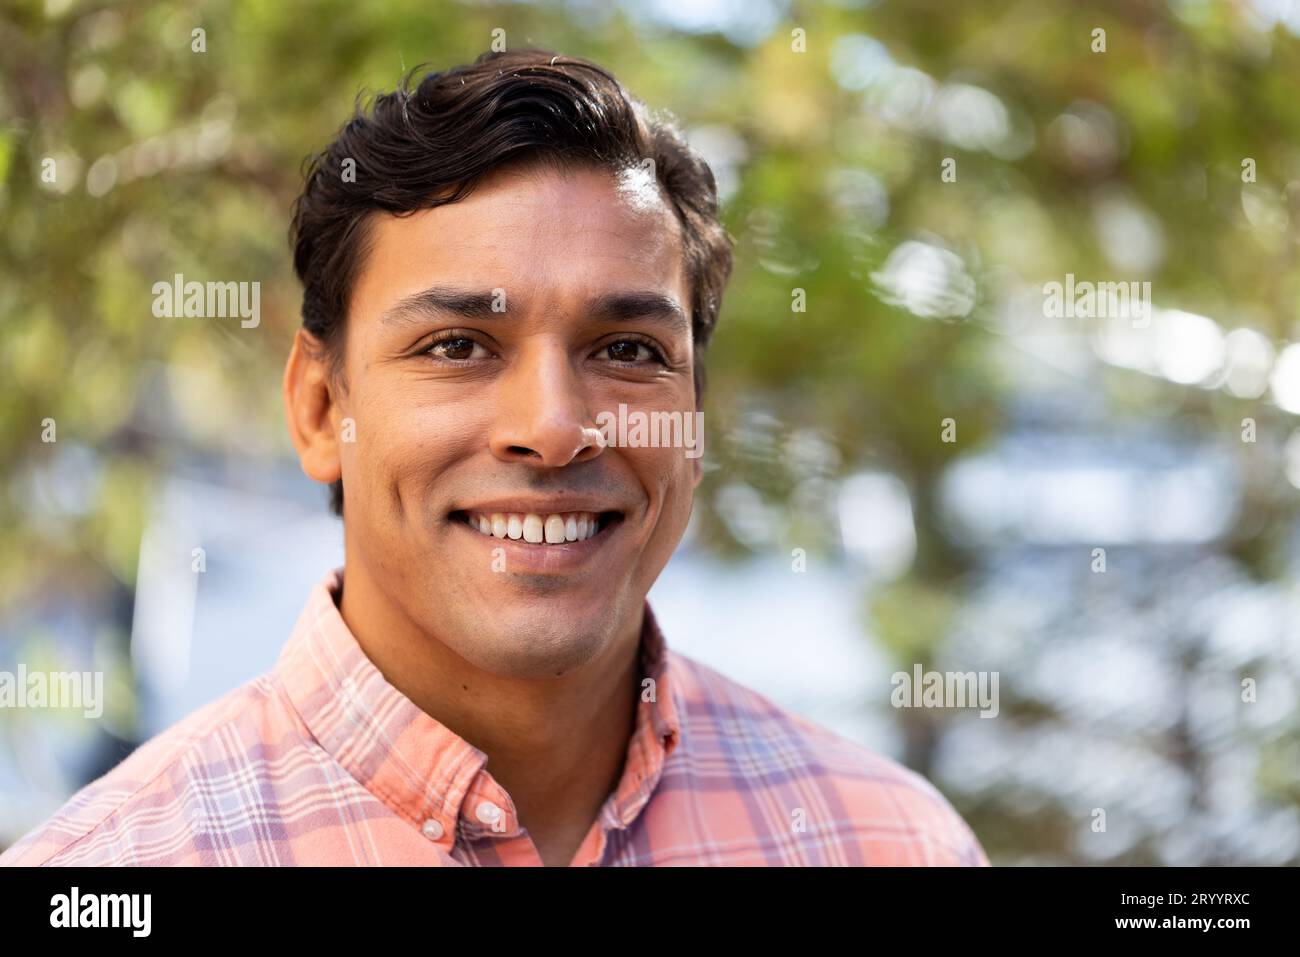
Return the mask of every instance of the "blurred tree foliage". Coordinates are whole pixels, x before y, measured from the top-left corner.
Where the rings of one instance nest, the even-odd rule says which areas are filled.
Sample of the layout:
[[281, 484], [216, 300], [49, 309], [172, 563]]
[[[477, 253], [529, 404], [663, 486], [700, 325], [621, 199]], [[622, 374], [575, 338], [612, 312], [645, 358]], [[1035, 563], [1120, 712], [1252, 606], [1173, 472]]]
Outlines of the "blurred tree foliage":
[[[285, 238], [303, 158], [325, 144], [351, 112], [358, 91], [390, 90], [405, 68], [424, 61], [438, 69], [474, 59], [501, 29], [508, 45], [544, 47], [606, 63], [648, 104], [670, 110], [715, 162], [725, 189], [725, 219], [737, 242], [737, 267], [709, 359], [710, 472], [697, 506], [704, 540], [733, 553], [835, 552], [839, 535], [833, 508], [836, 479], [866, 466], [899, 475], [911, 490], [919, 544], [910, 573], [878, 597], [876, 624], [901, 661], [914, 661], [940, 638], [972, 559], [949, 539], [935, 503], [938, 478], [952, 458], [1000, 434], [1009, 381], [992, 354], [1007, 346], [992, 323], [1010, 282], [1034, 287], [1065, 275], [1151, 279], [1161, 303], [1251, 326], [1281, 345], [1294, 334], [1300, 157], [1296, 37], [1253, 16], [1249, 4], [1128, 0], [1083, 5], [1066, 1], [759, 4], [732, 29], [696, 30], [632, 7], [589, 3], [318, 2], [100, 2], [11, 0], [0, 14], [0, 403], [0, 604], [52, 583], [65, 590], [100, 575], [131, 585], [152, 477], [193, 451], [249, 463], [288, 455], [277, 382], [300, 304]], [[1233, 431], [1244, 414], [1278, 434], [1292, 426], [1272, 405], [1114, 371], [1101, 383], [1119, 413], [1180, 417], [1195, 427]], [[153, 318], [151, 286], [176, 274], [262, 282], [262, 325]], [[886, 294], [890, 254], [912, 239], [956, 254], [965, 274], [937, 276], [944, 288]], [[1275, 559], [1274, 518], [1290, 505], [1279, 482], [1254, 487], [1238, 550], [1262, 571]], [[1145, 263], [1119, 263], [1097, 210], [1108, 201], [1122, 205], [1160, 251]], [[959, 442], [939, 441], [944, 418], [957, 419]], [[1258, 181], [1242, 184], [1242, 159], [1254, 159]], [[55, 420], [58, 443], [41, 442], [45, 419]], [[956, 181], [941, 178], [944, 158], [955, 159]], [[796, 288], [805, 291], [806, 311], [791, 309]], [[933, 294], [956, 308], [926, 310]]]

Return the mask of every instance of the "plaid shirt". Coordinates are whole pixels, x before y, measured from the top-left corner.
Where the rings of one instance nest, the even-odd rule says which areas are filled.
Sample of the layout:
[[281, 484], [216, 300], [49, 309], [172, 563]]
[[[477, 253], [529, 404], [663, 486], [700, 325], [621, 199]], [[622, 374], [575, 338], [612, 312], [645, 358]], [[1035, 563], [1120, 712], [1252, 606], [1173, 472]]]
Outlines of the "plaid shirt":
[[[362, 651], [334, 604], [343, 570], [337, 569], [315, 588], [275, 668], [195, 713], [142, 745], [116, 768], [75, 794], [55, 816], [0, 856], [0, 865], [541, 865], [541, 860], [508, 795], [485, 768], [486, 755], [428, 715], [387, 682]], [[640, 650], [642, 675], [654, 678], [654, 701], [641, 699], [620, 782], [604, 804], [570, 866], [756, 865], [988, 865], [982, 846], [945, 799], [920, 775], [792, 714], [697, 662], [669, 650], [647, 604]]]

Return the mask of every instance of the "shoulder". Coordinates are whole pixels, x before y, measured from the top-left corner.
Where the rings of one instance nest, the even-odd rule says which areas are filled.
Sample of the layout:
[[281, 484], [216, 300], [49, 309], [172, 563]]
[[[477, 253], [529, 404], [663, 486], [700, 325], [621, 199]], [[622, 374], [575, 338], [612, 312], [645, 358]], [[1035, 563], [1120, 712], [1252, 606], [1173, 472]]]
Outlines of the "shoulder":
[[747, 792], [748, 803], [765, 805], [782, 830], [807, 833], [819, 830], [841, 842], [856, 845], [856, 852], [846, 854], [847, 863], [912, 864], [987, 866], [988, 860], [973, 832], [944, 796], [925, 777], [895, 761], [778, 706], [767, 697], [686, 656], [673, 653], [673, 672], [679, 687], [692, 774], [712, 773], [730, 778], [735, 788]]
[[178, 860], [186, 845], [192, 844], [192, 828], [197, 823], [193, 806], [207, 790], [209, 799], [220, 800], [208, 787], [214, 777], [244, 769], [249, 755], [258, 750], [260, 743], [283, 734], [292, 718], [277, 700], [280, 692], [271, 673], [250, 681], [200, 709], [143, 743], [111, 771], [79, 790], [51, 817], [0, 855], [0, 865], [33, 866], [64, 864], [90, 865], [164, 863]]

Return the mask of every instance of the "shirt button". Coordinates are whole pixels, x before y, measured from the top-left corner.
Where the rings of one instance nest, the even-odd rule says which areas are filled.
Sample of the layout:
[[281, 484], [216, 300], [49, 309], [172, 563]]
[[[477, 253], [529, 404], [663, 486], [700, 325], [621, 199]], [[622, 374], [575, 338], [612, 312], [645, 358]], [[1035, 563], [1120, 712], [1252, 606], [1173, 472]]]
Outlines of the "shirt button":
[[422, 832], [425, 837], [431, 840], [436, 841], [443, 837], [444, 833], [443, 825], [437, 819], [427, 819], [422, 826]]
[[483, 801], [477, 806], [476, 813], [479, 821], [488, 824], [492, 824], [500, 818], [503, 812], [500, 807], [489, 801]]

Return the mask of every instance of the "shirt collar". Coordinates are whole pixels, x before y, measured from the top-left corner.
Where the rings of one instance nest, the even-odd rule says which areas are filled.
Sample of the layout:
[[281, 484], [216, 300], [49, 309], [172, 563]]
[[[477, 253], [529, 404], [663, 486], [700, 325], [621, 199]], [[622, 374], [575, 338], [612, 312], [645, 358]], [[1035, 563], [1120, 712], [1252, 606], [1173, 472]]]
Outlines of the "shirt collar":
[[[517, 832], [518, 822], [512, 800], [484, 768], [488, 756], [422, 710], [387, 681], [362, 650], [335, 605], [343, 580], [343, 568], [332, 570], [314, 588], [276, 667], [276, 674], [299, 715], [317, 742], [353, 777], [400, 816], [419, 828], [434, 820], [447, 831], [457, 826], [472, 836], [491, 830], [506, 835]], [[620, 783], [602, 808], [599, 819], [606, 828], [625, 828], [641, 812], [662, 775], [664, 761], [678, 745], [685, 710], [673, 677], [672, 656], [647, 601], [645, 605], [639, 657], [642, 678], [635, 722]], [[484, 802], [501, 810], [501, 819], [493, 822], [482, 818]]]

